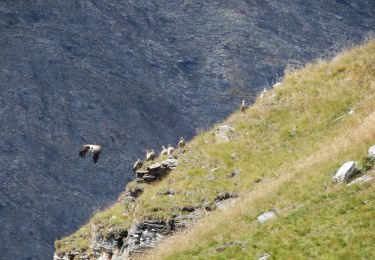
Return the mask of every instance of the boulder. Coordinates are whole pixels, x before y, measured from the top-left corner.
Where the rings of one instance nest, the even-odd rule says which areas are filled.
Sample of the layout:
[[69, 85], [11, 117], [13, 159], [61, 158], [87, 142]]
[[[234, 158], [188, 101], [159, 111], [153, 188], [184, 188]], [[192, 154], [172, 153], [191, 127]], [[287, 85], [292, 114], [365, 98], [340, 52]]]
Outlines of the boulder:
[[224, 200], [218, 201], [214, 204], [217, 208], [221, 210], [225, 210], [227, 209], [237, 201], [237, 198], [228, 198], [230, 199], [226, 199]]
[[160, 170], [164, 171], [166, 167], [159, 163], [155, 163], [147, 167], [147, 170], [149, 174], [152, 174], [152, 172], [159, 172]]
[[277, 218], [276, 212], [272, 211], [268, 211], [270, 212], [266, 212], [258, 216], [257, 219], [259, 222], [261, 224], [267, 221], [272, 219]]
[[333, 176], [333, 181], [340, 183], [341, 182], [349, 182], [354, 176], [358, 171], [357, 164], [355, 161], [348, 161], [342, 165], [336, 173], [334, 177]]
[[375, 158], [375, 145], [374, 145], [370, 147], [368, 151], [368, 156], [371, 158]]
[[234, 131], [234, 128], [232, 126], [226, 125], [221, 125], [223, 126], [219, 126], [215, 131], [215, 136], [217, 141], [222, 142], [228, 142], [230, 141], [229, 134]]
[[177, 167], [178, 163], [178, 160], [174, 158], [168, 158], [168, 159], [162, 162], [161, 164], [166, 167], [170, 169]]

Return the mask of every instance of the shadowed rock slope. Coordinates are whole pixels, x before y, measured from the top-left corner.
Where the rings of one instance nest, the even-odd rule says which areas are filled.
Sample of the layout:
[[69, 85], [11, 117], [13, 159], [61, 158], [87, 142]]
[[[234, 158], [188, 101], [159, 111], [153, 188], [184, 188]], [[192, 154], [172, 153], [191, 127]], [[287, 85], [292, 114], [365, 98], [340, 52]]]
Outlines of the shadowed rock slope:
[[[115, 198], [130, 178], [130, 165], [135, 158], [143, 154], [145, 148], [173, 142], [181, 135], [191, 137], [196, 130], [227, 116], [241, 98], [248, 99], [262, 87], [271, 83], [289, 65], [295, 66], [322, 55], [330, 54], [348, 44], [361, 40], [375, 27], [374, 2], [361, 0], [350, 3], [346, 1], [265, 1], [118, 1], [99, 1], [6, 0], [0, 2], [0, 186], [0, 251], [4, 259], [47, 259], [52, 256], [52, 239], [66, 235], [82, 224], [97, 207], [102, 207]], [[81, 161], [76, 154], [82, 143], [96, 143], [102, 144], [104, 150], [98, 164], [94, 166], [89, 159]]]
[[[89, 257], [93, 259], [123, 259], [152, 251], [150, 259], [253, 259], [267, 255], [277, 259], [294, 258], [373, 258], [375, 195], [374, 189], [375, 137], [375, 40], [364, 45], [344, 52], [330, 61], [319, 61], [299, 70], [288, 72], [279, 86], [260, 95], [252, 106], [244, 113], [237, 112], [208, 131], [196, 136], [184, 149], [175, 150], [173, 157], [162, 156], [154, 162], [148, 162], [136, 172], [137, 178], [129, 184], [117, 203], [96, 215], [76, 233], [55, 242], [57, 259], [85, 259]], [[351, 175], [345, 182], [337, 181], [338, 174]]]

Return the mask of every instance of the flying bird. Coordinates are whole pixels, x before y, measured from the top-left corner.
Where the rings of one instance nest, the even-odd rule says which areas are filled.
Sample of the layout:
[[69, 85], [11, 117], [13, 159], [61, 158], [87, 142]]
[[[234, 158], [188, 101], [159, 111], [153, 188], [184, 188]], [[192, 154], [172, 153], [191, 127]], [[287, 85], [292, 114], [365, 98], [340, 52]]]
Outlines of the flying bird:
[[87, 145], [83, 145], [79, 153], [79, 156], [82, 158], [84, 158], [87, 152], [91, 151], [93, 155], [93, 162], [96, 163], [97, 163], [100, 154], [102, 149], [100, 145], [99, 145], [85, 144]]

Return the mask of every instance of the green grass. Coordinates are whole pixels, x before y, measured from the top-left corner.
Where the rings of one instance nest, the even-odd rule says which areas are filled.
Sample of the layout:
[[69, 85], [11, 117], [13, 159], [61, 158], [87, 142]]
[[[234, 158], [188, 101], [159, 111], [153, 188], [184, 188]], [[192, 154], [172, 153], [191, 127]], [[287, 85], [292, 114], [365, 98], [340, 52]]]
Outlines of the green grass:
[[[265, 96], [258, 98], [255, 104], [245, 113], [235, 113], [219, 125], [228, 124], [235, 128], [228, 143], [217, 142], [211, 131], [200, 134], [187, 145], [188, 151], [179, 157], [179, 166], [162, 181], [153, 185], [144, 185], [145, 191], [137, 200], [133, 208], [125, 207], [120, 210], [129, 211], [129, 218], [153, 218], [167, 219], [176, 214], [186, 214], [178, 210], [183, 206], [202, 207], [206, 204], [213, 204], [218, 193], [231, 192], [240, 194], [240, 201], [229, 211], [216, 211], [200, 221], [188, 234], [179, 236], [154, 252], [154, 257], [172, 259], [245, 259], [258, 257], [263, 253], [270, 253], [273, 258], [370, 258], [375, 256], [371, 249], [375, 236], [373, 229], [375, 222], [371, 217], [374, 213], [374, 195], [372, 183], [360, 186], [333, 185], [331, 181], [332, 175], [343, 162], [354, 159], [360, 161], [363, 168], [373, 166], [362, 159], [366, 154], [367, 148], [375, 142], [375, 116], [373, 112], [375, 107], [375, 40], [364, 45], [345, 52], [331, 61], [319, 61], [302, 69], [286, 73], [281, 87], [268, 92]], [[255, 217], [269, 209], [276, 209], [280, 214], [278, 219], [259, 225]], [[103, 225], [99, 229], [108, 230], [108, 226], [126, 228], [121, 222], [111, 223], [99, 220]], [[86, 232], [81, 230], [70, 237], [70, 244], [75, 243], [78, 234]], [[159, 194], [167, 190], [173, 190], [176, 194], [171, 197]], [[228, 177], [234, 169], [241, 173], [235, 178]], [[102, 213], [96, 219], [107, 219], [111, 214]], [[353, 109], [354, 115], [348, 114]], [[128, 218], [125, 223], [132, 223]]]
[[[164, 248], [152, 257], [167, 259], [253, 259], [265, 253], [269, 253], [276, 259], [323, 258], [329, 259], [356, 258], [370, 259], [374, 256], [372, 246], [375, 239], [374, 222], [375, 205], [374, 200], [375, 195], [373, 183], [352, 186], [340, 185], [335, 185], [330, 182], [330, 173], [347, 156], [359, 156], [355, 151], [335, 158], [319, 158], [312, 164], [283, 178], [275, 180], [258, 188], [251, 196], [245, 196], [243, 200], [237, 204], [233, 210], [225, 213], [213, 214], [205, 219], [201, 224], [186, 235], [173, 240], [168, 246], [177, 241], [172, 247]], [[261, 225], [256, 221], [256, 217], [263, 212], [274, 208], [279, 214], [278, 219], [267, 222]], [[234, 242], [235, 246], [226, 246]], [[304, 178], [295, 178], [302, 175]]]

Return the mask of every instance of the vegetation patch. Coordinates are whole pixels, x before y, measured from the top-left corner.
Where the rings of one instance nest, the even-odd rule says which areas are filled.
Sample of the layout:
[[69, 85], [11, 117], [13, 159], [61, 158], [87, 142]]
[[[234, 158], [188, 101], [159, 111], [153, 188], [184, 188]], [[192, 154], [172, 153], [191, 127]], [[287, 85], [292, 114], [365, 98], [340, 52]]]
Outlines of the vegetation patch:
[[[63, 251], [85, 243], [77, 242], [88, 236], [89, 226], [95, 224], [104, 235], [114, 231], [128, 228], [134, 220], [151, 219], [167, 220], [201, 209], [203, 213], [207, 206], [234, 197], [225, 194], [235, 194], [237, 201], [229, 210], [211, 211], [186, 234], [177, 235], [153, 252], [153, 257], [164, 259], [222, 259], [233, 258], [240, 259], [255, 258], [267, 254], [274, 258], [374, 258], [371, 248], [375, 239], [373, 214], [375, 207], [373, 182], [349, 186], [332, 184], [332, 177], [337, 169], [346, 161], [353, 160], [359, 161], [361, 171], [368, 171], [374, 167], [373, 159], [365, 159], [367, 148], [375, 143], [375, 40], [364, 45], [347, 51], [330, 61], [319, 61], [300, 70], [287, 72], [280, 86], [265, 93], [244, 113], [237, 112], [208, 131], [200, 134], [187, 144], [185, 153], [174, 151], [179, 163], [162, 181], [151, 184], [142, 184], [143, 193], [130, 205], [119, 204], [97, 215], [77, 233], [56, 243], [57, 249]], [[218, 140], [215, 135], [217, 129], [224, 124], [234, 129], [227, 140]], [[277, 218], [260, 224], [256, 216], [271, 210], [277, 212]], [[127, 189], [134, 189], [137, 185], [133, 182]], [[166, 157], [155, 160], [163, 161]]]

